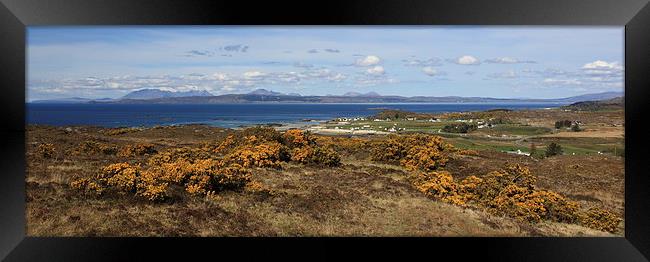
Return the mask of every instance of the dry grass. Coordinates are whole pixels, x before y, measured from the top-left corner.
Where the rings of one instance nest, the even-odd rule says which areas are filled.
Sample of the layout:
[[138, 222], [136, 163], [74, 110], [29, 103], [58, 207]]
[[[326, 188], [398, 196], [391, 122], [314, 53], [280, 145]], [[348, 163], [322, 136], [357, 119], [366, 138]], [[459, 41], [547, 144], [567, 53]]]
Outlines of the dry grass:
[[[250, 168], [259, 189], [249, 191], [224, 191], [212, 197], [192, 197], [184, 194], [183, 188], [171, 188], [170, 199], [159, 204], [126, 195], [115, 194], [101, 197], [81, 194], [67, 186], [75, 178], [95, 176], [105, 165], [119, 162], [146, 163], [149, 156], [87, 155], [73, 155], [64, 153], [77, 147], [80, 141], [89, 140], [103, 141], [119, 148], [140, 143], [152, 143], [159, 152], [178, 147], [200, 148], [206, 142], [220, 141], [234, 131], [202, 126], [186, 126], [144, 129], [111, 136], [103, 128], [73, 127], [74, 136], [70, 136], [64, 128], [28, 126], [27, 209], [27, 230], [29, 236], [614, 236], [608, 233], [570, 224], [544, 222], [532, 225], [511, 218], [496, 216], [479, 209], [465, 208], [431, 200], [415, 189], [407, 178], [411, 171], [397, 165], [373, 162], [362, 149], [341, 151], [341, 166], [328, 168], [282, 161], [280, 168]], [[566, 156], [549, 158], [538, 161], [507, 154], [480, 152], [476, 155], [460, 155], [450, 160], [444, 168], [460, 179], [473, 174], [484, 174], [510, 162], [516, 161], [529, 166], [539, 177], [538, 187], [559, 192], [586, 206], [604, 207], [623, 213], [623, 165], [620, 159], [592, 156]], [[51, 158], [43, 158], [36, 154], [39, 142], [55, 144], [56, 152]], [[568, 165], [578, 163], [584, 166], [575, 171]], [[615, 235], [622, 235], [622, 227]]]

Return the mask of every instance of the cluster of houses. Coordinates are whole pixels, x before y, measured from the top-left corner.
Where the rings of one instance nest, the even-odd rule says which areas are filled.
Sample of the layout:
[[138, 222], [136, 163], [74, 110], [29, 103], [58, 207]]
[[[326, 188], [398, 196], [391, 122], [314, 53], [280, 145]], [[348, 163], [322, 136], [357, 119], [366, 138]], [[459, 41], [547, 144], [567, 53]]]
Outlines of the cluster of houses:
[[385, 128], [383, 129], [389, 132], [405, 131], [407, 129], [405, 128], [397, 128], [394, 126], [390, 128]]
[[[385, 118], [387, 119], [375, 119], [372, 121], [379, 122], [391, 121], [391, 119], [389, 118]], [[432, 122], [440, 122], [440, 120], [438, 119], [432, 118], [425, 121]], [[415, 117], [407, 117], [406, 120], [409, 121], [415, 121], [418, 119]]]
[[360, 121], [364, 121], [367, 119], [363, 117], [349, 117], [351, 118], [345, 117], [340, 117], [336, 120], [340, 122], [345, 122]]
[[340, 130], [347, 129], [353, 131], [358, 130], [362, 130], [371, 129], [371, 126], [369, 125], [364, 125], [360, 127], [356, 127], [342, 128], [338, 126], [335, 126], [334, 129], [336, 130]]
[[[485, 121], [481, 120], [469, 119], [470, 120], [464, 119], [459, 119], [455, 121], [457, 122], [470, 123], [476, 123], [478, 129], [489, 128], [495, 127], [497, 125], [494, 125]], [[490, 120], [492, 120], [491, 118]]]

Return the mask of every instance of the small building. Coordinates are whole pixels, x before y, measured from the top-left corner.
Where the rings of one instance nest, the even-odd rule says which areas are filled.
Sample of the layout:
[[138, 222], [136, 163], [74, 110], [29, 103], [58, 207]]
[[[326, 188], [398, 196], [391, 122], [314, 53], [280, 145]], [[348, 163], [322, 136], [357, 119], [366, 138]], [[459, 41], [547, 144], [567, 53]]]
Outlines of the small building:
[[505, 151], [506, 153], [513, 154], [521, 155], [530, 156], [530, 153], [523, 152], [519, 149], [516, 151]]

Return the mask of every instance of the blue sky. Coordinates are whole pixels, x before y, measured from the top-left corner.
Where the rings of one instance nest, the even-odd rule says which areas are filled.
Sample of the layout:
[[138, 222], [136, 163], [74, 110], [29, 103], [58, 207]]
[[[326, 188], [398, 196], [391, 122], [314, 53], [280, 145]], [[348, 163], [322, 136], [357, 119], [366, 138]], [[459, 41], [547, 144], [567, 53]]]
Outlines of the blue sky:
[[384, 95], [419, 96], [461, 96], [554, 98], [609, 91], [623, 91], [624, 27], [541, 27], [519, 26], [514, 27], [474, 26], [373, 26], [367, 27], [345, 26], [282, 26], [148, 26], [58, 27], [28, 27], [27, 100], [73, 97], [101, 98], [106, 97], [117, 98], [135, 90], [153, 88], [175, 91], [206, 90], [214, 94], [246, 93], [259, 88], [281, 92], [308, 95], [342, 94], [348, 92], [377, 92]]

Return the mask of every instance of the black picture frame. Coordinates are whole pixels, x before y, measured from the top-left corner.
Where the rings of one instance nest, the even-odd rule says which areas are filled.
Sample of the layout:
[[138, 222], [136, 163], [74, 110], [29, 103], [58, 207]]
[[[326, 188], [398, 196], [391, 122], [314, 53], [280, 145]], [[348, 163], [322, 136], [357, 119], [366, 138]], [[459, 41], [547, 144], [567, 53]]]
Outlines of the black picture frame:
[[[278, 257], [287, 258], [304, 254], [303, 259], [352, 258], [342, 252], [350, 252], [362, 258], [383, 258], [394, 257], [405, 260], [415, 256], [433, 259], [450, 255], [456, 259], [512, 261], [647, 261], [650, 256], [650, 182], [647, 159], [650, 142], [644, 128], [644, 118], [648, 113], [648, 95], [650, 87], [650, 7], [647, 0], [558, 0], [542, 1], [524, 0], [470, 1], [466, 0], [437, 2], [423, 0], [381, 1], [351, 0], [347, 1], [261, 2], [212, 1], [56, 0], [0, 0], [0, 124], [0, 141], [2, 156], [0, 164], [0, 258], [12, 261], [140, 260], [144, 259], [205, 256], [214, 259], [221, 259], [227, 256], [243, 259]], [[181, 238], [43, 238], [25, 236], [25, 74], [26, 26], [39, 25], [196, 25], [200, 24], [271, 25], [571, 25], [608, 25], [625, 26], [625, 156], [625, 237], [616, 238], [323, 238]]]

